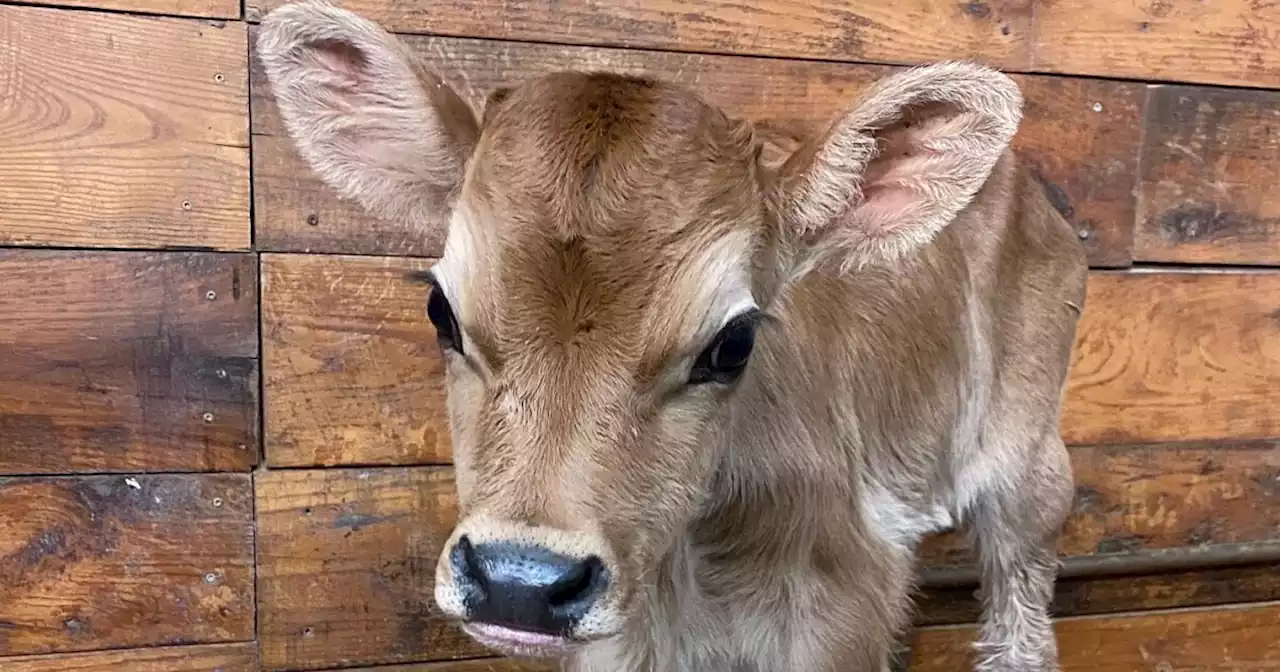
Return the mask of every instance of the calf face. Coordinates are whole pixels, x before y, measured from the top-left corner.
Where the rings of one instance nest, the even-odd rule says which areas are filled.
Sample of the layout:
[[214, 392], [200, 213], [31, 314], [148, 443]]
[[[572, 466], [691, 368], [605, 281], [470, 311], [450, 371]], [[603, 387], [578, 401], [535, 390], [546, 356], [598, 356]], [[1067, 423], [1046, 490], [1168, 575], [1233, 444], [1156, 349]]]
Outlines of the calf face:
[[[735, 402], [743, 385], [766, 385], [767, 372], [752, 366], [752, 352], [772, 335], [770, 307], [792, 282], [821, 265], [885, 264], [925, 243], [970, 201], [1016, 129], [1021, 98], [1007, 77], [974, 66], [949, 64], [903, 73], [874, 86], [864, 99], [781, 165], [763, 159], [761, 140], [748, 122], [731, 119], [690, 92], [652, 80], [603, 74], [557, 73], [491, 94], [481, 122], [440, 77], [419, 67], [398, 40], [349, 12], [312, 2], [284, 6], [264, 20], [257, 48], [285, 123], [302, 158], [336, 191], [385, 219], [419, 227], [447, 226], [445, 254], [425, 278], [432, 285], [428, 306], [444, 355], [461, 517], [438, 564], [436, 598], [444, 612], [468, 622], [471, 635], [508, 653], [555, 654], [577, 642], [613, 636], [637, 613], [641, 587], [705, 502], [710, 479], [731, 443], [734, 417], [752, 411]], [[772, 343], [774, 348], [806, 348], [804, 343]]]

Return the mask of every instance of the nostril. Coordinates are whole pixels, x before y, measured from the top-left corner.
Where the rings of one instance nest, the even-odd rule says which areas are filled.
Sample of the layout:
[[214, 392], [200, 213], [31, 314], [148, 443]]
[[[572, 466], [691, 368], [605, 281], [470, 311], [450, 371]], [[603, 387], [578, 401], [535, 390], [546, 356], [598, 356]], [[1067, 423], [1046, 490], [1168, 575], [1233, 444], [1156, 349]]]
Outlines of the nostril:
[[605, 573], [603, 563], [598, 557], [593, 556], [575, 566], [550, 586], [548, 592], [548, 605], [554, 609], [562, 609], [580, 606], [587, 607], [604, 588]]

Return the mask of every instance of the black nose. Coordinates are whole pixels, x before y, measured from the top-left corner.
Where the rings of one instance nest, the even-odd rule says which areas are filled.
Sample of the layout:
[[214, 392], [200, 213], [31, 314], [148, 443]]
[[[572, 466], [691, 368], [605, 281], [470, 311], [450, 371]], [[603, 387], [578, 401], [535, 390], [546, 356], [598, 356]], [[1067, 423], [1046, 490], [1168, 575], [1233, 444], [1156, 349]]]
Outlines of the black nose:
[[450, 562], [471, 620], [527, 631], [559, 635], [566, 635], [604, 592], [607, 585], [607, 573], [601, 560], [594, 556], [581, 561], [541, 548], [502, 542], [474, 545], [463, 535], [450, 553]]

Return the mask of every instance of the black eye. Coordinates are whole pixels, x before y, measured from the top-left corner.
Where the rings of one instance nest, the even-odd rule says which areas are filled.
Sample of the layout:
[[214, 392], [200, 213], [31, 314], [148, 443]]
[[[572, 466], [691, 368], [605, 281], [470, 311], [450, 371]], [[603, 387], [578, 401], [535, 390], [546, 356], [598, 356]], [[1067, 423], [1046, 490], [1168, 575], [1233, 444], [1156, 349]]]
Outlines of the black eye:
[[729, 383], [736, 379], [744, 370], [753, 349], [758, 315], [757, 311], [750, 311], [731, 320], [716, 336], [698, 357], [693, 367], [689, 380], [689, 384], [699, 384], [708, 382]]
[[429, 319], [435, 328], [440, 346], [445, 349], [452, 349], [462, 354], [462, 342], [456, 318], [448, 301], [439, 287], [435, 285], [432, 289], [428, 300], [427, 311]]

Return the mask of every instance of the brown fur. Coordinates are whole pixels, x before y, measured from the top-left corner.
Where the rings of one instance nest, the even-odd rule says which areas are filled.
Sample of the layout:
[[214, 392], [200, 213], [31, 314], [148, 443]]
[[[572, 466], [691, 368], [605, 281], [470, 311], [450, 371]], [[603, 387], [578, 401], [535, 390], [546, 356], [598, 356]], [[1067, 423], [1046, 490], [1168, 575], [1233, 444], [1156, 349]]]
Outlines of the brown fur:
[[[981, 554], [986, 612], [978, 663], [981, 670], [1057, 670], [1056, 652], [1046, 613], [1056, 565], [1052, 547], [1072, 493], [1070, 470], [1057, 430], [1060, 398], [1086, 274], [1083, 252], [1073, 233], [1007, 148], [1020, 120], [1021, 97], [1009, 78], [973, 64], [949, 63], [905, 71], [876, 85], [823, 133], [780, 157], [747, 122], [730, 118], [689, 91], [661, 82], [606, 74], [556, 73], [490, 95], [480, 124], [436, 74], [424, 72], [394, 38], [354, 14], [313, 1], [281, 7], [265, 19], [258, 48], [287, 126], [303, 157], [333, 188], [388, 219], [421, 226], [448, 223], [447, 250], [433, 273], [461, 323], [466, 355], [446, 351], [449, 408], [457, 465], [461, 519], [452, 539], [529, 541], [576, 557], [598, 554], [610, 569], [611, 591], [578, 626], [563, 657], [568, 670], [880, 671], [892, 641], [907, 623], [915, 547], [923, 535], [957, 524], [971, 529]], [[766, 315], [747, 372], [732, 385], [685, 386], [689, 365], [727, 319], [752, 304]], [[437, 572], [437, 600], [446, 613], [466, 619], [446, 560]]]

